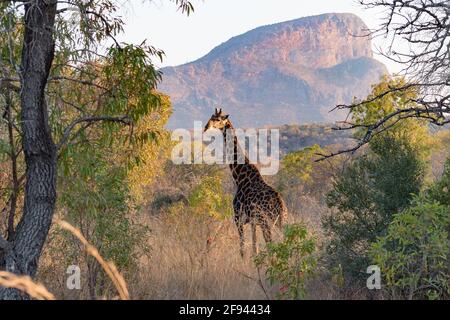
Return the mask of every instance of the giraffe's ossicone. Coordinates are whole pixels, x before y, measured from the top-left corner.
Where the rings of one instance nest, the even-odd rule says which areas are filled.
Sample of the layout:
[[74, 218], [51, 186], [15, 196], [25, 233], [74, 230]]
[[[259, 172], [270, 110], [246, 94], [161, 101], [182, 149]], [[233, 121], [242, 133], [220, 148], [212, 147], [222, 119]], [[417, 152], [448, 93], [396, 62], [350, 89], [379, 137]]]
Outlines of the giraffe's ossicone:
[[256, 227], [260, 225], [266, 243], [272, 241], [272, 227], [277, 224], [280, 228], [287, 217], [287, 208], [280, 194], [264, 181], [258, 169], [255, 165], [250, 163], [245, 153], [241, 148], [236, 137], [233, 126], [229, 118], [229, 115], [225, 115], [222, 110], [216, 108], [214, 113], [205, 126], [205, 131], [211, 128], [215, 128], [222, 131], [226, 148], [226, 154], [231, 157], [229, 163], [230, 169], [237, 188], [233, 202], [234, 218], [238, 231], [240, 239], [240, 253], [242, 257], [244, 253], [244, 225], [250, 223], [252, 228], [253, 252], [256, 253]]

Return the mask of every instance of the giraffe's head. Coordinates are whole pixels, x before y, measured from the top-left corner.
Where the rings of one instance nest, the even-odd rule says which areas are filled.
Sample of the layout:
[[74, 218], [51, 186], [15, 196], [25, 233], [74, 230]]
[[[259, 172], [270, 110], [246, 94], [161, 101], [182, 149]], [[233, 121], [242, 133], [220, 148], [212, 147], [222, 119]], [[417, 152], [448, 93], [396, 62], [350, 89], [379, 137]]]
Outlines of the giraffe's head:
[[225, 115], [222, 110], [221, 108], [216, 108], [214, 113], [209, 120], [206, 125], [203, 131], [207, 131], [208, 129], [215, 128], [220, 130], [224, 130], [227, 127], [231, 126], [231, 123], [229, 119], [228, 120], [229, 115]]

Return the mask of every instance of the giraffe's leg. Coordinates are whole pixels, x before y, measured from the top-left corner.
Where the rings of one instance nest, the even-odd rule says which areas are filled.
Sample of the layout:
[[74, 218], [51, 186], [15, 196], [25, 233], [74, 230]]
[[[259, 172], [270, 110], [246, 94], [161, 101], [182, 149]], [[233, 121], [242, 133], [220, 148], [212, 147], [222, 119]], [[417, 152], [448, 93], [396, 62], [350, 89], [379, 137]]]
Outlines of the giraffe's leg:
[[258, 252], [257, 244], [256, 223], [257, 222], [253, 221], [251, 222], [252, 234], [252, 245], [253, 253], [255, 256]]
[[236, 221], [236, 225], [238, 230], [239, 236], [240, 254], [243, 259], [244, 255], [244, 236], [243, 223], [237, 219]]
[[270, 243], [272, 241], [271, 228], [269, 223], [266, 222], [261, 226], [262, 228], [264, 239], [266, 243]]

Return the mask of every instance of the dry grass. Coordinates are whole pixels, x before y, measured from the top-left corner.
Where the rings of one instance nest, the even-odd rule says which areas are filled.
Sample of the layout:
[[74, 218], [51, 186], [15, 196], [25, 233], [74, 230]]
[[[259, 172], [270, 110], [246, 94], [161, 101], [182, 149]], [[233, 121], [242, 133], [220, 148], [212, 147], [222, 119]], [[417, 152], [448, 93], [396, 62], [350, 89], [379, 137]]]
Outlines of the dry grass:
[[[239, 254], [237, 233], [231, 219], [221, 222], [205, 217], [181, 213], [174, 216], [151, 217], [149, 223], [152, 229], [152, 235], [149, 240], [151, 248], [151, 256], [142, 258], [140, 262], [140, 271], [132, 281], [133, 285], [131, 289], [134, 297], [140, 299], [265, 299], [265, 295], [256, 281], [257, 275], [250, 257], [251, 249], [251, 242], [247, 243], [246, 251], [247, 255], [243, 260]], [[249, 233], [246, 239], [251, 239]]]
[[[231, 218], [220, 222], [208, 217], [186, 213], [178, 213], [174, 215], [149, 216], [147, 224], [151, 226], [152, 232], [149, 242], [151, 249], [150, 257], [142, 257], [140, 263], [140, 270], [129, 280], [132, 296], [136, 299], [211, 299], [215, 300], [228, 299], [250, 300], [255, 299], [274, 299], [279, 288], [271, 285], [265, 280], [264, 270], [258, 271], [253, 262], [252, 253], [250, 226], [246, 226], [246, 243], [244, 260], [239, 254], [238, 235], [234, 224]], [[323, 279], [316, 279], [309, 286], [315, 299], [327, 299], [334, 298], [336, 294]], [[258, 228], [258, 243], [260, 248], [264, 248], [264, 241], [261, 232]], [[281, 240], [281, 232], [274, 227], [274, 240]], [[304, 218], [297, 216], [291, 216], [289, 224]]]
[[38, 283], [33, 282], [29, 276], [19, 276], [15, 274], [4, 271], [0, 271], [0, 286], [8, 288], [14, 288], [19, 290], [25, 293], [34, 299], [43, 300], [55, 300], [54, 295], [47, 290], [44, 286]]
[[[242, 300], [265, 299], [275, 299], [279, 287], [270, 285], [265, 279], [264, 270], [258, 271], [253, 262], [250, 226], [246, 226], [246, 243], [244, 260], [239, 254], [239, 243], [237, 230], [231, 218], [219, 221], [204, 214], [176, 210], [175, 213], [166, 212], [142, 214], [140, 223], [148, 225], [151, 230], [150, 236], [142, 241], [148, 241], [150, 249], [149, 254], [140, 257], [136, 267], [126, 273], [130, 296], [134, 299], [235, 299]], [[55, 276], [55, 265], [51, 264], [49, 273], [42, 273], [44, 283], [52, 284], [52, 290], [58, 296], [75, 299], [88, 298], [81, 292], [69, 292], [65, 287], [65, 265], [59, 266]], [[332, 299], [339, 298], [339, 293], [327, 279], [319, 277], [308, 283], [308, 299]], [[289, 217], [288, 224], [303, 220], [314, 230], [319, 217], [324, 209], [312, 202], [307, 205], [310, 210], [300, 210]], [[98, 261], [98, 251], [94, 251], [73, 227], [59, 223], [63, 228], [73, 233]], [[260, 248], [265, 247], [261, 231], [258, 229], [258, 243]], [[279, 241], [282, 235], [278, 229], [274, 227], [274, 240]], [[101, 257], [99, 263], [103, 266], [109, 266]], [[111, 278], [116, 283], [117, 275]], [[125, 283], [119, 273], [120, 282]], [[309, 217], [306, 212], [315, 215]], [[61, 286], [53, 285], [60, 282]]]

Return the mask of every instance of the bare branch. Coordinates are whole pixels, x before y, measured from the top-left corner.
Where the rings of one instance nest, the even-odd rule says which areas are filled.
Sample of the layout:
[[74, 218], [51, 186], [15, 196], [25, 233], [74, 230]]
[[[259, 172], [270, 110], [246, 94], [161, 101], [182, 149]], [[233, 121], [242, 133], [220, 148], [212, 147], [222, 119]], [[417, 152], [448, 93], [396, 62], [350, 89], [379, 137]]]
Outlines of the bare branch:
[[[389, 44], [386, 51], [379, 52], [391, 60], [404, 65], [403, 74], [407, 80], [406, 84], [396, 87], [389, 87], [386, 91], [351, 104], [341, 104], [334, 107], [331, 111], [338, 110], [348, 110], [350, 114], [355, 109], [368, 103], [379, 101], [390, 94], [398, 94], [413, 89], [417, 92], [419, 98], [411, 98], [406, 102], [407, 108], [394, 111], [378, 121], [367, 125], [355, 124], [345, 121], [335, 130], [348, 130], [356, 128], [366, 128], [363, 139], [354, 147], [331, 154], [322, 156], [318, 161], [343, 153], [352, 153], [370, 141], [373, 136], [387, 130], [402, 120], [409, 118], [425, 119], [435, 125], [441, 126], [450, 123], [450, 5], [448, 0], [359, 0], [359, 3], [368, 8], [384, 9], [385, 19], [372, 34], [373, 37], [380, 36], [386, 37]], [[395, 51], [393, 47], [406, 42], [408, 50], [400, 46], [398, 47], [404, 50]]]
[[[403, 120], [409, 118], [425, 119], [438, 126], [443, 126], [450, 123], [450, 118], [445, 118], [441, 114], [439, 118], [434, 115], [439, 114], [440, 107], [430, 107], [426, 109], [411, 107], [413, 108], [402, 109], [392, 112], [375, 123], [366, 125], [364, 124], [355, 124], [347, 122], [343, 122], [348, 126], [344, 127], [337, 127], [332, 129], [337, 130], [348, 130], [358, 128], [366, 128], [367, 130], [364, 135], [364, 136], [357, 145], [351, 148], [341, 150], [337, 152], [328, 154], [316, 154], [321, 157], [314, 162], [318, 162], [344, 153], [353, 153], [369, 142], [374, 136], [386, 131], [393, 127]], [[390, 120], [394, 120], [387, 125], [386, 125]]]

